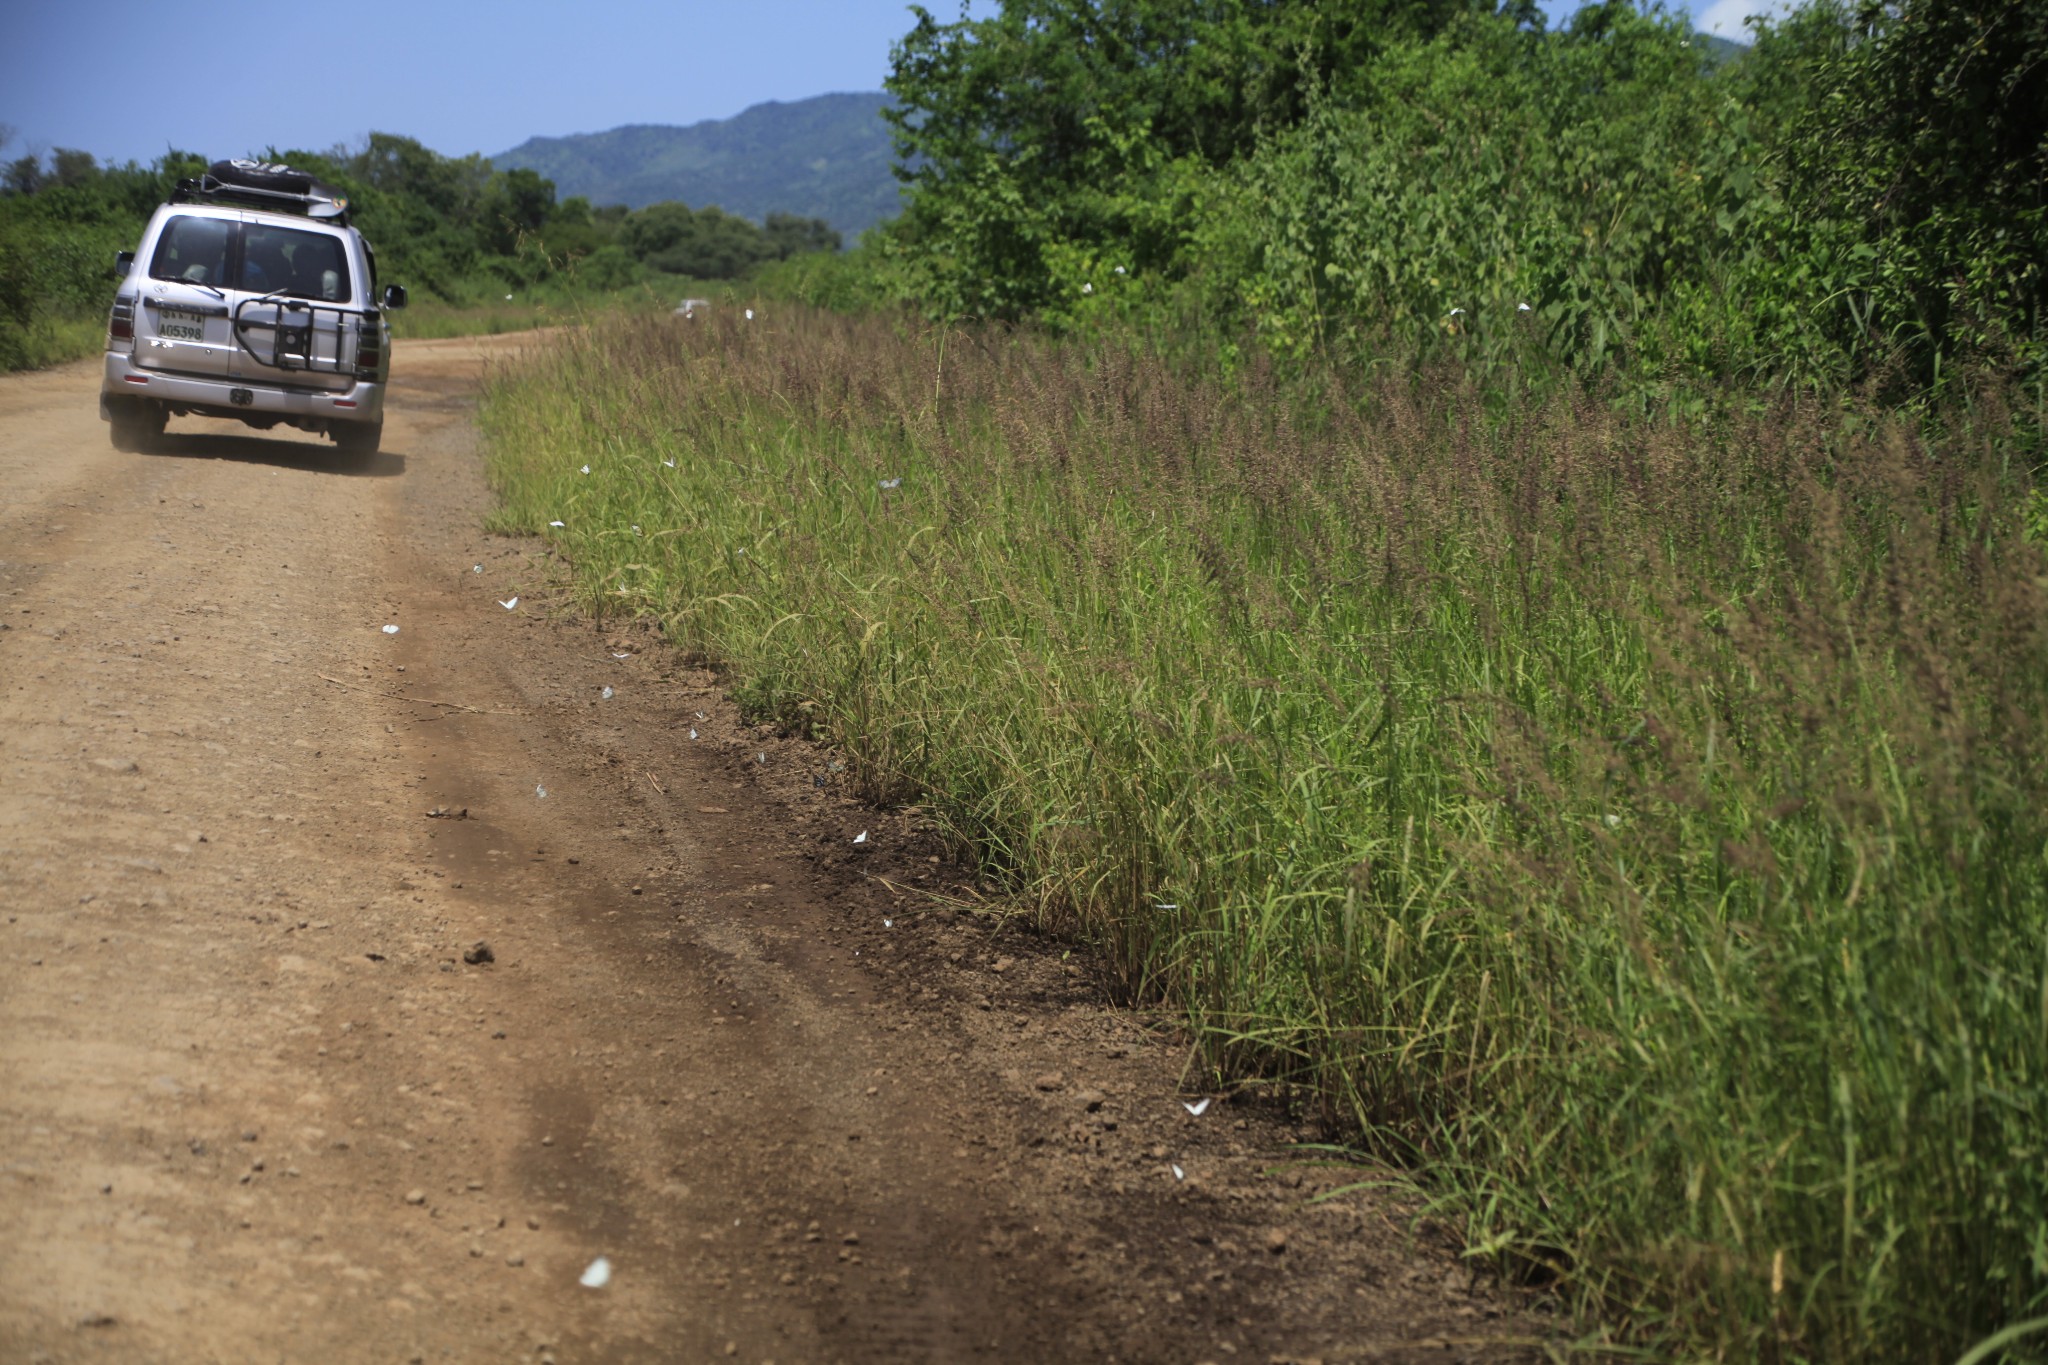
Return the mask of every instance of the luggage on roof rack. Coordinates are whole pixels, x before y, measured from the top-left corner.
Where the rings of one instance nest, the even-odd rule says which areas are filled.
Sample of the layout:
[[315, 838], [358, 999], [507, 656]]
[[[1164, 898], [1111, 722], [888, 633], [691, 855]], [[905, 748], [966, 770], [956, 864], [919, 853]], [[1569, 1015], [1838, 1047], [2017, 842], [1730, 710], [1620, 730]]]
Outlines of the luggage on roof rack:
[[317, 219], [337, 219], [346, 223], [348, 202], [344, 196], [317, 181], [311, 174], [285, 164], [238, 159], [213, 162], [200, 178], [180, 180], [172, 202], [203, 200], [235, 202], [255, 207], [302, 213]]

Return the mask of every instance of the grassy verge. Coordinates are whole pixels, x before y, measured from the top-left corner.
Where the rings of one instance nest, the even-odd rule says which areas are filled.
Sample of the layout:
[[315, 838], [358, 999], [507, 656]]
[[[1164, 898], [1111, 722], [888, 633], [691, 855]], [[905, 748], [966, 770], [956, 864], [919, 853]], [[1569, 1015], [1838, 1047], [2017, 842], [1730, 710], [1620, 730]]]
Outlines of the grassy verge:
[[1509, 1268], [1558, 1281], [1612, 1337], [1716, 1358], [1939, 1360], [2048, 1309], [2048, 570], [2039, 497], [2009, 418], [1991, 401], [1942, 437], [1884, 418], [1790, 406], [1693, 427], [1631, 417], [1572, 394], [1494, 414], [1452, 374], [1311, 396], [1252, 368], [1226, 381], [1121, 352], [850, 320], [785, 306], [741, 319], [606, 318], [493, 381], [483, 408], [505, 523], [556, 539], [594, 610], [658, 613], [678, 643], [727, 662], [753, 705], [839, 740], [876, 798], [919, 798], [1054, 925], [1102, 942], [1129, 989], [1185, 1008], [1220, 1079], [1312, 1094], [1376, 1145], [1416, 1160], [1436, 1198]]
[[40, 369], [96, 355], [104, 348], [106, 323], [103, 317], [95, 315], [87, 317], [39, 317], [13, 331], [5, 347], [5, 363], [0, 365], [0, 371]]

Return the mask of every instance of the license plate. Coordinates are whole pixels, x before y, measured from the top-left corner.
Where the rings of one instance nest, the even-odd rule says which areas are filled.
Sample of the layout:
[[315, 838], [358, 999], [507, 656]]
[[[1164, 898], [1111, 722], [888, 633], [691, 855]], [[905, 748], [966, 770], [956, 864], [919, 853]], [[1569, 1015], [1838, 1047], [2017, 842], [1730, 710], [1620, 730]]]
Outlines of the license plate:
[[173, 340], [200, 341], [204, 340], [204, 327], [205, 315], [199, 311], [169, 307], [159, 309], [158, 333], [160, 337]]

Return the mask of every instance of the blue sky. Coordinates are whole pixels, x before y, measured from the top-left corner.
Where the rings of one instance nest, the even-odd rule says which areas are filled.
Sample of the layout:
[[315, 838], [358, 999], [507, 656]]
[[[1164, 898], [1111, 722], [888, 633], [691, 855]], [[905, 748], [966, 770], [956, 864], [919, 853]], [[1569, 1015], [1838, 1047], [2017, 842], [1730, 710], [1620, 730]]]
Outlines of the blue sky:
[[[372, 129], [407, 134], [446, 154], [501, 152], [533, 135], [599, 131], [629, 123], [683, 124], [730, 116], [758, 102], [881, 87], [892, 42], [910, 27], [905, 0], [756, 0], [743, 4], [680, 0], [500, 0], [486, 5], [433, 0], [351, 0], [348, 4], [188, 0], [175, 4], [135, 0], [22, 0], [0, 24], [0, 123], [14, 132], [0, 150], [7, 159], [60, 146], [84, 149], [107, 161], [152, 160], [170, 146], [224, 158], [276, 147], [320, 149], [360, 141]], [[1766, 0], [1694, 0], [1705, 24], [1740, 38], [1740, 15]], [[1576, 0], [1542, 0], [1554, 23], [1577, 7]], [[926, 0], [942, 20], [957, 12], [957, 0]]]

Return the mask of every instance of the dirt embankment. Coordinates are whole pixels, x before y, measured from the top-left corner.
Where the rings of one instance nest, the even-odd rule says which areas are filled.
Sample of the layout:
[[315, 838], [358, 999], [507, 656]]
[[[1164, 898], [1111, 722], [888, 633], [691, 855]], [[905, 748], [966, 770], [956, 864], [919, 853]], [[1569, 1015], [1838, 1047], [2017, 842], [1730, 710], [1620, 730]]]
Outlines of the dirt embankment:
[[[1513, 1360], [1539, 1329], [1395, 1207], [1367, 1193], [1314, 1200], [1361, 1174], [1303, 1161], [1284, 1115], [1220, 1099], [1191, 1114], [1176, 1039], [1104, 1004], [1085, 964], [984, 912], [908, 811], [869, 811], [842, 796], [830, 754], [742, 726], [709, 674], [680, 666], [651, 635], [551, 614], [553, 567], [534, 543], [488, 538], [470, 402], [484, 358], [527, 343], [509, 338], [401, 346], [385, 455], [348, 467], [324, 441], [186, 421], [155, 456], [115, 454], [94, 414], [95, 365], [0, 380], [0, 1155], [0, 1359], [11, 1361]], [[609, 1282], [580, 1283], [601, 1256]]]

